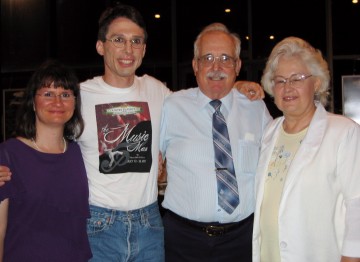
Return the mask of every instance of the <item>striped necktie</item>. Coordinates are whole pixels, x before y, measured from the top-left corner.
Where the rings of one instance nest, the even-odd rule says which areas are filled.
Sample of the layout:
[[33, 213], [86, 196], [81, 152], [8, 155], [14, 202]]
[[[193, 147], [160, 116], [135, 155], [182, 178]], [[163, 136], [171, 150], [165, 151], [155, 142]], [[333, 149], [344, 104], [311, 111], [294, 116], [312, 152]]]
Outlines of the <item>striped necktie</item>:
[[237, 182], [234, 168], [228, 131], [225, 119], [221, 112], [220, 113], [221, 101], [219, 100], [214, 100], [209, 103], [215, 110], [213, 117], [213, 126], [212, 130], [213, 134], [213, 140], [215, 156], [215, 163], [217, 182], [218, 199], [218, 203], [222, 209], [231, 214], [239, 204], [239, 198]]

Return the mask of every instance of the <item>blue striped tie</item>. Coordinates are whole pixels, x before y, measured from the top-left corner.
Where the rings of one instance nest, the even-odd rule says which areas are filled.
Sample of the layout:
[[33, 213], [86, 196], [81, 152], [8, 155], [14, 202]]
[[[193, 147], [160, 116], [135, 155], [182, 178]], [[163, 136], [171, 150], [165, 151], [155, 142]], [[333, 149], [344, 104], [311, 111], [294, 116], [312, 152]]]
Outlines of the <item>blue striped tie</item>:
[[219, 100], [214, 100], [210, 102], [211, 106], [215, 109], [213, 116], [213, 126], [212, 130], [213, 134], [213, 139], [215, 155], [215, 162], [217, 182], [218, 202], [222, 209], [224, 209], [227, 213], [231, 214], [239, 204], [239, 198], [237, 182], [234, 168], [228, 131], [225, 119], [221, 112], [220, 113], [221, 101]]

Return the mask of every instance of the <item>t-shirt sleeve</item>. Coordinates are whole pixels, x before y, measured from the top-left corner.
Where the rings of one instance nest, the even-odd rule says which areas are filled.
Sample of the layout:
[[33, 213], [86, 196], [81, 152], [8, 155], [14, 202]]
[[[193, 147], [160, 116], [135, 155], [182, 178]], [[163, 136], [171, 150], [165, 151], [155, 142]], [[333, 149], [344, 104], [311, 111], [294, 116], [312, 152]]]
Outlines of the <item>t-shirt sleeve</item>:
[[9, 167], [13, 174], [11, 180], [5, 183], [5, 185], [1, 186], [0, 189], [0, 201], [4, 200], [4, 199], [13, 197], [14, 196], [21, 191], [23, 191], [23, 187], [21, 182], [15, 171], [15, 175], [14, 172], [14, 166], [12, 165], [11, 156], [5, 145], [5, 143], [4, 143], [0, 145], [0, 165]]

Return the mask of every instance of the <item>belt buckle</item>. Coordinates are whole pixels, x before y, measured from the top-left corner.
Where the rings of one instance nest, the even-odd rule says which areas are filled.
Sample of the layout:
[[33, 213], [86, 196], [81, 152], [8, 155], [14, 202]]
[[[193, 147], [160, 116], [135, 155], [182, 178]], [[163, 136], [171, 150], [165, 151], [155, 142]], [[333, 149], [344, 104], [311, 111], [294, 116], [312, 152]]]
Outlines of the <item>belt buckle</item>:
[[223, 235], [224, 233], [224, 227], [220, 226], [216, 226], [210, 225], [211, 226], [206, 226], [205, 229], [206, 234], [211, 237], [216, 236]]

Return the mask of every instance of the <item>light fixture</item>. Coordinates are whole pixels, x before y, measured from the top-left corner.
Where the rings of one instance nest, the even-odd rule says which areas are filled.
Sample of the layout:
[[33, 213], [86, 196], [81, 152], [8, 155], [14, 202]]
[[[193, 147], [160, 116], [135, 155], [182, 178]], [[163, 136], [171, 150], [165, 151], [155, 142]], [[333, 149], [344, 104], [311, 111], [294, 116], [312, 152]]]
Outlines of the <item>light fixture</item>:
[[225, 11], [226, 13], [230, 13], [231, 11], [231, 9], [230, 8], [226, 8]]
[[157, 19], [160, 19], [161, 15], [160, 17], [160, 14], [156, 14], [153, 16]]

